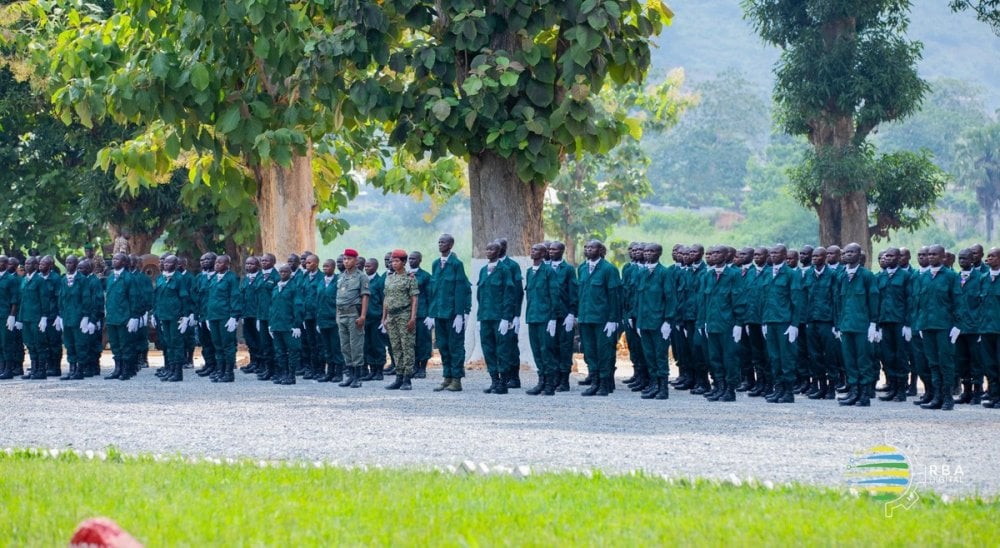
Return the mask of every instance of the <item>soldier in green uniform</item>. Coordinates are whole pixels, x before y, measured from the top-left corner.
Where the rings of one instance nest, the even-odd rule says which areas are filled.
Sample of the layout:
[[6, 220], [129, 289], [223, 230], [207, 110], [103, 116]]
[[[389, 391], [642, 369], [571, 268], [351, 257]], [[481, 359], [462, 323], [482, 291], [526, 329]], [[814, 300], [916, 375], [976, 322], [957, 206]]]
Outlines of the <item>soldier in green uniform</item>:
[[775, 381], [771, 372], [762, 316], [764, 299], [768, 281], [768, 273], [765, 269], [768, 265], [769, 257], [767, 249], [762, 247], [753, 248], [752, 265], [744, 279], [744, 296], [746, 304], [746, 333], [750, 359], [754, 370], [755, 387], [747, 393], [749, 397], [761, 397], [773, 393]]
[[273, 341], [275, 354], [275, 371], [273, 380], [274, 384], [289, 385], [296, 384], [296, 375], [297, 363], [301, 358], [301, 343], [303, 315], [302, 286], [293, 279], [293, 267], [288, 264], [282, 264], [277, 269], [279, 278], [272, 290], [268, 315], [268, 329]]
[[411, 381], [416, 362], [414, 355], [416, 344], [417, 309], [420, 293], [416, 279], [413, 275], [406, 272], [408, 254], [403, 249], [396, 249], [391, 252], [390, 265], [392, 274], [385, 277], [384, 298], [380, 327], [387, 332], [393, 354], [397, 360], [395, 381], [384, 388], [391, 390], [412, 390]]
[[524, 300], [524, 288], [521, 266], [507, 255], [508, 241], [504, 238], [500, 238], [495, 241], [499, 246], [498, 264], [510, 271], [513, 285], [514, 315], [511, 321], [511, 328], [500, 337], [498, 351], [499, 360], [504, 364], [502, 368], [507, 371], [507, 388], [521, 388], [520, 375], [520, 356], [518, 338], [520, 330], [520, 319], [522, 307]]
[[794, 344], [798, 337], [798, 327], [803, 305], [801, 276], [786, 264], [786, 247], [780, 244], [771, 248], [769, 254], [772, 267], [763, 271], [766, 284], [762, 300], [761, 319], [763, 323], [762, 332], [766, 339], [768, 360], [775, 387], [774, 393], [766, 399], [771, 403], [794, 403], [794, 389], [797, 349]]
[[134, 254], [129, 256], [129, 265], [130, 281], [136, 285], [136, 295], [138, 295], [138, 310], [139, 325], [130, 338], [133, 347], [132, 354], [134, 356], [136, 373], [141, 368], [148, 367], [148, 346], [149, 340], [147, 323], [147, 317], [153, 306], [153, 281], [141, 270], [141, 258]]
[[139, 296], [135, 295], [136, 287], [129, 279], [130, 275], [127, 270], [128, 258], [124, 253], [117, 253], [112, 260], [112, 272], [108, 277], [105, 293], [105, 318], [109, 343], [113, 356], [115, 366], [111, 374], [104, 379], [109, 380], [127, 380], [134, 375], [131, 366], [133, 362], [131, 355], [134, 345], [130, 344], [130, 335], [137, 331], [138, 325]]
[[669, 398], [669, 343], [673, 325], [676, 321], [678, 297], [674, 275], [678, 271], [669, 269], [660, 264], [662, 246], [651, 242], [643, 247], [643, 264], [635, 274], [635, 314], [639, 340], [643, 347], [643, 354], [649, 369], [650, 381], [646, 390], [640, 395], [644, 399], [655, 399], [664, 400]]
[[617, 322], [621, 317], [621, 281], [617, 269], [605, 259], [606, 249], [603, 243], [597, 240], [590, 240], [585, 244], [584, 251], [587, 260], [578, 268], [579, 290], [579, 316], [577, 320], [579, 325], [584, 357], [589, 369], [595, 371], [594, 382], [581, 396], [606, 396], [614, 390], [613, 370], [616, 357], [616, 335], [618, 328]]
[[64, 260], [67, 271], [60, 284], [58, 301], [60, 314], [56, 319], [56, 328], [61, 329], [68, 365], [68, 373], [59, 380], [84, 380], [83, 370], [84, 364], [89, 354], [90, 341], [86, 336], [91, 327], [90, 318], [95, 315], [96, 300], [94, 294], [94, 287], [85, 279], [85, 275], [78, 272], [78, 257], [71, 255]]
[[923, 276], [918, 292], [916, 309], [923, 346], [923, 351], [931, 375], [934, 391], [932, 400], [920, 407], [927, 409], [937, 409], [952, 410], [954, 405], [952, 394], [955, 374], [954, 347], [960, 333], [956, 316], [962, 292], [960, 278], [953, 270], [944, 267], [945, 250], [940, 244], [929, 247], [927, 255], [930, 270]]
[[805, 395], [810, 399], [834, 399], [836, 395], [836, 386], [840, 373], [838, 367], [841, 362], [837, 357], [841, 352], [840, 345], [834, 336], [834, 313], [835, 287], [837, 283], [837, 272], [826, 264], [826, 248], [816, 246], [811, 255], [812, 267], [803, 280], [805, 299], [805, 309], [803, 315], [806, 321], [806, 336], [809, 340], [808, 346], [811, 358], [811, 375], [814, 380], [814, 387]]
[[644, 269], [644, 244], [634, 241], [629, 244], [628, 251], [630, 261], [622, 266], [621, 273], [623, 292], [623, 316], [624, 330], [634, 373], [632, 377], [627, 378], [622, 381], [634, 391], [643, 391], [650, 385], [651, 379], [649, 363], [645, 358], [637, 324], [636, 288], [637, 284], [636, 276]]
[[93, 271], [93, 262], [89, 259], [82, 259], [77, 268], [76, 283], [87, 285], [93, 300], [90, 315], [82, 318], [79, 325], [82, 345], [78, 345], [79, 362], [78, 369], [85, 378], [93, 377], [100, 374], [100, 359], [103, 343], [102, 321], [104, 313], [104, 287], [101, 280]]
[[336, 318], [336, 305], [338, 277], [335, 260], [329, 259], [323, 262], [323, 277], [316, 288], [316, 327], [318, 331], [317, 344], [322, 353], [322, 362], [326, 367], [325, 375], [315, 380], [319, 382], [342, 382], [345, 364]]
[[481, 268], [478, 279], [476, 296], [478, 305], [477, 318], [480, 334], [480, 343], [491, 381], [490, 385], [483, 393], [508, 394], [508, 380], [510, 364], [502, 359], [501, 348], [504, 338], [513, 328], [512, 322], [515, 315], [515, 294], [512, 270], [504, 267], [500, 262], [500, 244], [495, 241], [487, 245], [485, 250], [488, 263]]
[[341, 348], [349, 374], [339, 386], [355, 388], [361, 387], [364, 365], [364, 349], [366, 320], [369, 302], [369, 277], [357, 268], [358, 252], [352, 249], [346, 249], [344, 253], [345, 271], [338, 277], [337, 296], [337, 321], [341, 343]]
[[882, 401], [890, 401], [905, 402], [907, 396], [909, 371], [907, 366], [906, 341], [904, 334], [910, 332], [908, 308], [911, 272], [899, 268], [900, 250], [891, 246], [882, 252], [882, 260], [885, 266], [876, 277], [879, 299], [878, 327], [880, 332], [879, 352], [886, 373], [888, 388], [886, 395], [878, 397]]
[[569, 377], [572, 371], [573, 359], [573, 350], [575, 318], [578, 312], [578, 305], [577, 301], [579, 292], [576, 270], [564, 260], [565, 244], [555, 240], [548, 245], [549, 266], [553, 269], [559, 290], [559, 299], [555, 305], [557, 314], [557, 330], [552, 346], [553, 358], [558, 369], [559, 379], [556, 391], [569, 391]]
[[861, 246], [852, 242], [843, 249], [844, 269], [839, 273], [835, 293], [834, 309], [836, 336], [840, 341], [842, 354], [849, 391], [847, 396], [839, 401], [840, 405], [870, 406], [870, 398], [874, 396], [874, 386], [877, 370], [871, 359], [869, 345], [876, 341], [879, 306], [879, 290], [873, 274], [861, 264]]
[[44, 380], [51, 369], [47, 362], [50, 357], [47, 334], [50, 314], [54, 316], [57, 311], [56, 292], [51, 292], [51, 287], [39, 272], [39, 260], [37, 256], [29, 256], [25, 262], [25, 273], [20, 290], [19, 320], [24, 326], [24, 340], [31, 364], [31, 373], [26, 377], [33, 380]]
[[161, 381], [170, 382], [179, 382], [183, 380], [183, 369], [186, 358], [183, 337], [187, 330], [195, 328], [188, 320], [194, 306], [189, 293], [189, 286], [177, 272], [178, 258], [173, 255], [165, 255], [162, 270], [155, 283], [153, 313], [151, 322], [158, 330], [161, 345], [163, 349], [165, 374], [161, 377]]
[[317, 315], [317, 291], [323, 277], [319, 270], [319, 257], [314, 254], [304, 254], [303, 262], [305, 269], [301, 278], [304, 319], [302, 327], [302, 349], [305, 372], [303, 380], [312, 380], [324, 377], [325, 373], [321, 350], [318, 344]]
[[386, 334], [380, 329], [384, 296], [385, 277], [391, 274], [387, 272], [385, 276], [378, 274], [379, 261], [371, 257], [364, 262], [364, 271], [368, 279], [369, 299], [368, 314], [366, 318], [365, 331], [364, 361], [367, 371], [361, 381], [382, 380], [384, 376], [382, 372], [386, 363]]
[[273, 254], [265, 253], [260, 258], [261, 269], [259, 283], [253, 286], [258, 315], [256, 328], [260, 344], [260, 357], [262, 364], [257, 373], [257, 379], [261, 381], [271, 381], [277, 384], [279, 378], [276, 367], [273, 341], [269, 329], [269, 323], [271, 300], [274, 288], [279, 279], [279, 275], [275, 266], [276, 258]]
[[17, 330], [15, 326], [16, 322], [16, 308], [19, 301], [19, 280], [15, 272], [9, 270], [9, 258], [5, 255], [0, 255], [0, 314], [6, 315], [6, 324], [0, 328], [0, 362], [2, 366], [0, 370], [0, 380], [10, 380], [18, 373], [12, 348], [16, 342], [15, 337]]
[[[188, 263], [187, 259], [181, 256], [177, 255], [178, 259], [177, 272], [178, 279], [186, 286], [192, 305], [192, 313], [197, 311], [195, 290], [196, 278], [192, 273], [188, 271]], [[182, 336], [185, 358], [183, 368], [193, 368], [193, 358], [196, 345], [197, 321], [193, 322], [189, 321], [189, 327]]]
[[201, 346], [204, 363], [204, 367], [195, 373], [203, 377], [212, 375], [217, 369], [221, 369], [221, 364], [216, 363], [216, 350], [212, 340], [212, 336], [208, 321], [208, 291], [211, 279], [214, 275], [214, 267], [217, 257], [215, 253], [207, 252], [200, 257], [199, 262], [201, 271], [194, 285], [194, 293], [199, 332], [198, 337]]
[[441, 358], [443, 382], [435, 391], [462, 391], [461, 379], [465, 377], [465, 329], [471, 309], [471, 284], [460, 259], [451, 252], [455, 242], [451, 234], [442, 234], [437, 241], [440, 258], [433, 263], [430, 287], [428, 318], [433, 318], [436, 341]]
[[910, 339], [914, 371], [923, 384], [926, 391], [921, 397], [914, 401], [914, 405], [922, 405], [929, 402], [933, 399], [933, 387], [931, 373], [924, 352], [923, 339], [920, 335], [920, 317], [917, 311], [920, 289], [924, 282], [929, 271], [930, 267], [927, 257], [929, 247], [924, 246], [917, 249], [917, 260], [918, 266], [911, 276], [911, 285], [909, 293], [908, 312], [912, 332]]
[[703, 260], [704, 248], [701, 244], [694, 244], [685, 249], [684, 256], [686, 268], [681, 271], [684, 279], [684, 292], [691, 297], [685, 299], [679, 310], [683, 320], [683, 334], [687, 342], [686, 346], [689, 357], [689, 368], [697, 384], [691, 389], [691, 394], [703, 395], [713, 391], [708, 378], [708, 359], [706, 351], [705, 336], [703, 326], [704, 322], [699, 322], [701, 312], [700, 307], [700, 294], [701, 288], [707, 268]]
[[215, 273], [210, 276], [207, 291], [206, 314], [213, 345], [215, 349], [216, 372], [211, 381], [224, 383], [234, 382], [234, 376], [236, 352], [236, 331], [238, 322], [242, 316], [240, 289], [240, 279], [230, 270], [231, 258], [227, 255], [221, 255], [216, 258], [214, 267]]
[[421, 296], [418, 300], [416, 333], [415, 340], [415, 357], [416, 361], [413, 378], [420, 379], [426, 378], [426, 368], [432, 354], [432, 347], [431, 330], [433, 326], [433, 318], [428, 318], [429, 308], [429, 292], [431, 276], [427, 271], [421, 268], [422, 254], [416, 250], [408, 255], [408, 272], [414, 276]]
[[742, 283], [742, 279], [737, 270], [726, 268], [726, 250], [721, 246], [713, 246], [707, 256], [709, 269], [705, 272], [701, 287], [701, 297], [699, 305], [704, 312], [704, 324], [710, 367], [716, 377], [719, 388], [713, 393], [706, 394], [706, 398], [710, 401], [732, 402], [736, 400], [735, 391], [740, 380], [739, 349], [738, 345], [744, 333], [739, 320], [745, 315], [744, 304], [739, 298]]
[[[811, 377], [811, 372], [805, 316], [800, 316], [803, 322], [798, 326], [800, 335], [797, 340], [797, 375], [800, 381], [796, 388], [796, 392], [806, 395], [815, 388], [816, 380]], [[803, 281], [803, 289], [805, 285], [805, 276], [812, 269], [811, 260], [813, 246], [807, 245], [802, 247], [798, 253], [795, 264], [788, 263], [797, 269]], [[805, 310], [805, 302], [802, 309]], [[791, 255], [788, 260], [791, 261]]]
[[958, 257], [958, 262], [961, 269], [959, 273], [961, 292], [956, 313], [956, 326], [961, 333], [955, 343], [955, 355], [956, 377], [962, 384], [963, 391], [956, 403], [965, 404], [980, 405], [983, 392], [983, 380], [984, 372], [980, 353], [981, 325], [983, 318], [983, 310], [980, 306], [981, 300], [981, 289], [985, 276], [974, 265], [975, 253], [972, 248], [960, 250]]
[[260, 317], [258, 291], [265, 279], [260, 273], [260, 259], [254, 256], [248, 256], [244, 262], [244, 276], [240, 284], [240, 290], [242, 301], [242, 308], [244, 316], [243, 327], [243, 334], [249, 357], [249, 364], [240, 370], [244, 373], [255, 373], [266, 368], [260, 355], [261, 341], [258, 325]]
[[525, 392], [529, 395], [554, 395], [556, 386], [560, 382], [556, 355], [552, 350], [555, 340], [558, 319], [559, 283], [555, 271], [543, 261], [548, 255], [548, 247], [542, 242], [531, 247], [530, 256], [533, 262], [532, 266], [526, 270], [525, 288], [526, 306], [525, 319], [528, 329], [529, 341], [538, 374], [538, 384]]
[[1000, 408], [1000, 248], [993, 247], [987, 255], [985, 262], [987, 269], [984, 275], [980, 290], [980, 309], [982, 322], [980, 326], [981, 338], [980, 350], [986, 376], [989, 381], [989, 389], [982, 405], [988, 408]]

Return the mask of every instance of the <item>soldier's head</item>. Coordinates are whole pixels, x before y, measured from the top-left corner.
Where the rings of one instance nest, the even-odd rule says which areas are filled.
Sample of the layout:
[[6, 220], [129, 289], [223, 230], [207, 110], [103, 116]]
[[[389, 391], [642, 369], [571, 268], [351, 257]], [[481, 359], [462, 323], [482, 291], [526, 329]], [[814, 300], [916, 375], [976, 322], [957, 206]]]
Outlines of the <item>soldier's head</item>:
[[724, 266], [727, 252], [724, 246], [718, 245], [710, 246], [705, 254], [705, 261], [710, 267]]
[[174, 255], [168, 254], [162, 258], [162, 270], [167, 273], [172, 273], [176, 271], [178, 267], [179, 262], [178, 258]]
[[827, 263], [830, 265], [836, 265], [840, 263], [841, 259], [841, 248], [836, 245], [830, 245], [826, 246], [827, 256]]
[[750, 247], [744, 247], [736, 252], [736, 260], [735, 262], [741, 266], [748, 265], [752, 263], [754, 258], [754, 249]]
[[958, 262], [961, 270], [968, 271], [972, 269], [975, 254], [971, 248], [966, 248], [959, 251], [958, 256]]
[[279, 278], [282, 282], [286, 282], [291, 279], [292, 270], [292, 266], [286, 263], [284, 263], [277, 267]]
[[860, 245], [856, 243], [849, 243], [843, 250], [841, 259], [842, 258], [843, 262], [852, 267], [860, 263], [862, 255], [862, 249]]
[[276, 261], [276, 257], [270, 253], [266, 253], [261, 256], [260, 265], [263, 270], [269, 270], [273, 268]]
[[[128, 257], [123, 253], [115, 253], [112, 259], [112, 267], [115, 271], [125, 269], [128, 265]], [[213, 259], [214, 262], [214, 256]]]
[[52, 256], [47, 255], [38, 260], [37, 270], [43, 275], [47, 275], [51, 271], [54, 264], [54, 260]]
[[792, 250], [788, 250], [787, 255], [785, 262], [789, 266], [793, 268], [797, 268], [799, 263], [799, 252], [793, 249]]
[[260, 270], [261, 262], [259, 258], [255, 256], [250, 256], [245, 259], [244, 265], [244, 271], [250, 274], [255, 274]]
[[394, 270], [391, 265], [392, 256], [392, 252], [391, 251], [385, 253], [383, 260], [384, 265], [387, 270]]
[[311, 273], [317, 271], [319, 267], [319, 257], [311, 253], [304, 261], [306, 270]]
[[898, 268], [901, 254], [900, 250], [894, 247], [889, 247], [882, 252], [882, 261], [884, 264], [883, 268], [888, 269]]
[[584, 247], [584, 252], [585, 256], [588, 260], [595, 261], [605, 256], [606, 250], [605, 246], [601, 241], [594, 239], [587, 241]]
[[85, 258], [93, 259], [95, 255], [94, 245], [87, 243], [84, 247], [84, 254]]
[[801, 247], [799, 251], [799, 264], [802, 266], [807, 266], [811, 264], [811, 259], [814, 248], [813, 246], [806, 244]]
[[454, 245], [455, 240], [453, 236], [449, 234], [445, 233], [439, 236], [438, 243], [438, 247], [439, 253], [443, 256], [447, 256], [451, 251]]
[[564, 256], [565, 248], [565, 244], [560, 241], [551, 241], [548, 246], [548, 257], [550, 261], [562, 261]]
[[991, 248], [986, 256], [985, 262], [989, 267], [992, 271], [1000, 270], [1000, 248], [996, 247]]
[[930, 267], [941, 267], [945, 259], [945, 254], [946, 252], [943, 246], [939, 245], [933, 245], [928, 247], [927, 256], [927, 260]]
[[345, 255], [341, 254], [337, 256], [336, 263], [337, 269], [339, 272], [343, 272], [346, 270], [345, 261]]
[[485, 249], [485, 253], [486, 257], [489, 262], [494, 262], [498, 260], [500, 251], [500, 247], [498, 242], [495, 241], [488, 244]]
[[129, 270], [135, 270], [141, 267], [141, 259], [137, 254], [129, 255]]
[[408, 255], [404, 249], [395, 249], [389, 253], [389, 269], [396, 273], [401, 273], [405, 272]]
[[663, 250], [661, 245], [656, 243], [648, 243], [643, 246], [643, 259], [646, 264], [654, 264], [659, 262]]
[[73, 255], [69, 255], [64, 262], [68, 273], [75, 273], [78, 268], [79, 260], [77, 256]]
[[703, 245], [699, 243], [695, 243], [687, 249], [689, 264], [694, 264], [700, 262], [704, 258], [705, 249]]
[[93, 261], [85, 258], [86, 259], [81, 260], [77, 268], [78, 272], [85, 276], [89, 276], [93, 270]]
[[541, 262], [547, 258], [548, 251], [547, 246], [543, 243], [538, 243], [533, 245], [530, 251], [530, 257], [536, 264]]
[[374, 258], [370, 258], [366, 260], [364, 269], [366, 274], [370, 276], [376, 274], [379, 264], [378, 260]]
[[8, 264], [8, 257], [5, 255], [0, 255], [0, 272], [5, 272], [7, 268]]
[[507, 256], [508, 242], [506, 238], [499, 238], [495, 241], [499, 244], [499, 257], [502, 258]]
[[955, 254], [951, 252], [945, 251], [944, 258], [943, 262], [944, 266], [950, 269], [953, 268], [956, 258]]
[[227, 255], [221, 255], [216, 258], [214, 265], [214, 269], [216, 273], [225, 273], [230, 269], [231, 258]]
[[911, 260], [911, 253], [909, 249], [905, 247], [901, 247], [899, 250], [899, 260], [898, 262], [899, 266], [904, 268], [908, 267]]
[[422, 253], [418, 251], [414, 251], [409, 253], [408, 260], [408, 264], [411, 269], [415, 270], [421, 267], [422, 257]]
[[758, 247], [754, 249], [753, 258], [753, 263], [758, 267], [762, 267], [766, 265], [768, 261], [768, 250], [763, 247]]
[[7, 273], [16, 273], [20, 265], [20, 262], [17, 257], [9, 256], [7, 263]]
[[923, 246], [918, 249], [917, 254], [917, 258], [918, 266], [925, 268], [929, 266], [928, 258], [929, 246]]
[[778, 244], [770, 248], [769, 253], [769, 258], [772, 265], [779, 265], [784, 262], [787, 257], [787, 247], [782, 244]]
[[629, 243], [628, 248], [627, 248], [630, 261], [635, 262], [641, 262], [643, 259], [643, 244], [635, 241]]
[[676, 264], [683, 264], [683, 253], [684, 247], [681, 243], [677, 243], [672, 246], [671, 257], [672, 261]]
[[813, 266], [817, 269], [821, 269], [826, 263], [826, 249], [823, 247], [815, 247], [812, 253], [811, 262]]
[[287, 258], [287, 263], [293, 271], [298, 270], [301, 262], [300, 256], [292, 252]]
[[336, 271], [336, 261], [332, 259], [328, 259], [323, 262], [322, 269], [325, 276], [333, 276]]
[[982, 262], [984, 254], [984, 250], [983, 246], [977, 243], [973, 245], [969, 248], [972, 253], [972, 260], [973, 266], [979, 266]]
[[211, 252], [207, 252], [201, 256], [199, 261], [200, 267], [202, 272], [211, 272], [214, 268], [215, 263], [217, 258], [216, 254]]

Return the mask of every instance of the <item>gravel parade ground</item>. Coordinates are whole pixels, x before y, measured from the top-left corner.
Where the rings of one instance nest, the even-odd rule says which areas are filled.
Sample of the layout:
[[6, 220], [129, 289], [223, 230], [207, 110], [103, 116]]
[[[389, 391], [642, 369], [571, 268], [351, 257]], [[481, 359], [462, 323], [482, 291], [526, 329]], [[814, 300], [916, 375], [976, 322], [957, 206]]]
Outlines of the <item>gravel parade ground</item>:
[[[527, 463], [534, 470], [601, 470], [615, 474], [638, 470], [676, 478], [699, 477], [780, 482], [800, 482], [835, 487], [846, 486], [845, 473], [852, 457], [886, 441], [901, 449], [909, 459], [916, 487], [953, 495], [1000, 495], [996, 458], [1000, 444], [1000, 411], [958, 404], [953, 412], [923, 411], [910, 403], [873, 402], [872, 408], [842, 408], [832, 401], [813, 401], [797, 396], [795, 404], [772, 404], [740, 394], [736, 403], [712, 403], [699, 396], [673, 391], [668, 401], [642, 400], [618, 382], [616, 392], [607, 397], [581, 398], [574, 373], [571, 392], [549, 397], [524, 395], [524, 389], [502, 396], [481, 393], [490, 381], [484, 370], [469, 370], [462, 393], [432, 393], [441, 380], [433, 361], [426, 380], [414, 380], [413, 392], [384, 391], [385, 382], [367, 382], [358, 390], [300, 380], [295, 386], [277, 386], [238, 372], [234, 384], [214, 384], [186, 369], [183, 383], [161, 383], [150, 367], [130, 381], [3, 381], [0, 386], [4, 412], [0, 418], [0, 447], [102, 449], [113, 445], [125, 452], [195, 456], [322, 460], [343, 465], [445, 467], [467, 461], [513, 467]], [[525, 389], [534, 385], [534, 372], [521, 371]], [[630, 374], [630, 368], [619, 368], [618, 380]], [[160, 364], [159, 353], [151, 353], [151, 363]], [[111, 371], [106, 358], [103, 373]]]

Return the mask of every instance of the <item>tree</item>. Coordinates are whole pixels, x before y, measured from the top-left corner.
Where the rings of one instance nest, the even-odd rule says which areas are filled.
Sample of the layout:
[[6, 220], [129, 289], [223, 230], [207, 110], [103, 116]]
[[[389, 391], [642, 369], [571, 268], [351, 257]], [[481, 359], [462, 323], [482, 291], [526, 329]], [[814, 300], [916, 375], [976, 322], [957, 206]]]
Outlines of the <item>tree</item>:
[[661, 84], [644, 89], [635, 83], [619, 88], [608, 88], [600, 94], [600, 109], [622, 109], [634, 113], [642, 122], [637, 131], [625, 136], [619, 144], [606, 154], [585, 153], [568, 157], [559, 174], [550, 185], [545, 213], [545, 225], [548, 233], [557, 236], [566, 243], [566, 258], [572, 262], [577, 261], [577, 250], [585, 239], [592, 238], [607, 240], [614, 226], [623, 220], [631, 224], [638, 222], [640, 202], [652, 190], [646, 173], [651, 161], [639, 143], [642, 134], [648, 132], [660, 133], [677, 123], [681, 116], [695, 101], [694, 96], [679, 92], [683, 82], [683, 71], [674, 71]]
[[754, 154], [759, 154], [766, 145], [770, 126], [769, 108], [740, 72], [728, 71], [694, 87], [700, 102], [688, 112], [676, 127], [652, 138], [644, 139], [643, 145], [652, 160], [650, 178], [655, 191], [650, 200], [654, 204], [684, 207], [712, 207], [739, 208], [748, 159]]
[[1000, 0], [951, 0], [950, 5], [953, 11], [972, 10], [975, 14], [978, 20], [989, 24], [996, 34], [1000, 35]]
[[969, 129], [962, 136], [957, 147], [959, 181], [964, 185], [975, 190], [976, 197], [985, 217], [986, 227], [986, 241], [992, 241], [995, 213], [1000, 204], [1000, 123], [993, 123], [982, 127]]
[[[924, 212], [932, 205], [939, 176], [932, 163], [904, 151], [882, 156], [873, 153], [866, 139], [882, 123], [902, 119], [916, 111], [928, 87], [916, 72], [921, 45], [905, 39], [909, 2], [905, 0], [743, 0], [744, 11], [759, 35], [766, 41], [783, 49], [777, 68], [774, 96], [781, 125], [786, 133], [806, 136], [813, 148], [793, 177], [799, 199], [819, 213], [820, 239], [823, 244], [862, 243], [870, 252], [870, 236], [910, 224], [876, 214], [874, 234], [869, 223], [869, 208], [873, 200], [890, 192], [874, 191], [876, 184], [902, 187], [904, 183], [919, 184], [921, 189], [908, 195], [915, 199], [908, 204]], [[905, 173], [911, 177], [910, 181], [884, 179]], [[891, 203], [874, 207], [889, 212]], [[931, 198], [930, 202], [919, 203], [918, 198]]]

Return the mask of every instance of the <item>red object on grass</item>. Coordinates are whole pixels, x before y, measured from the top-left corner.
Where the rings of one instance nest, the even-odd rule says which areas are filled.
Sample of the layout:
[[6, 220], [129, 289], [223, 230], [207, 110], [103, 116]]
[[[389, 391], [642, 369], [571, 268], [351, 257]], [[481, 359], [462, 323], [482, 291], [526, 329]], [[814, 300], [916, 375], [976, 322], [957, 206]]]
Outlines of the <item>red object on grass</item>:
[[102, 517], [86, 519], [76, 529], [70, 541], [69, 547], [98, 547], [121, 548], [141, 548], [143, 545], [111, 519]]

